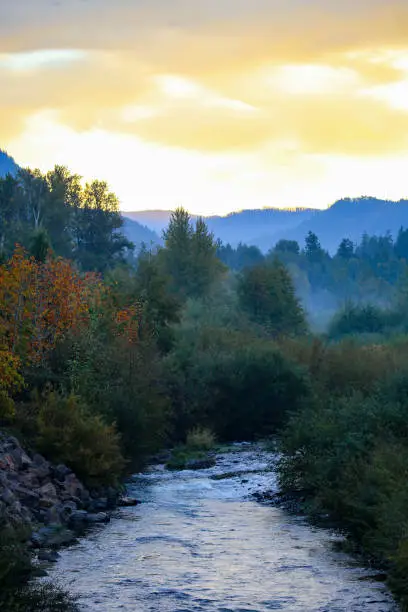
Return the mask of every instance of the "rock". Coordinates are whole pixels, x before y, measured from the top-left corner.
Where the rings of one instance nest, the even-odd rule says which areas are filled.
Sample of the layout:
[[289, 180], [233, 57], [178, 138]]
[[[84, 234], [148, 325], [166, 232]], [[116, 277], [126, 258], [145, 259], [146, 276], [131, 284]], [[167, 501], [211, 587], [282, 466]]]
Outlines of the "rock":
[[41, 528], [32, 534], [31, 541], [35, 547], [39, 548], [44, 547], [58, 547], [70, 544], [75, 541], [75, 534], [70, 530], [54, 524]]
[[43, 546], [47, 543], [48, 539], [52, 537], [54, 530], [52, 527], [42, 527], [37, 531], [32, 533], [31, 537], [31, 541], [35, 547], [39, 547]]
[[47, 577], [48, 575], [47, 571], [42, 568], [37, 567], [32, 569], [30, 575], [34, 578], [40, 578]]
[[56, 501], [58, 498], [56, 488], [51, 482], [50, 482], [37, 489], [36, 493], [42, 498], [46, 499], [47, 500]]
[[59, 466], [54, 467], [52, 471], [54, 476], [58, 481], [63, 482], [68, 475], [72, 474], [72, 470], [66, 466], [62, 464], [57, 465]]
[[0, 458], [0, 469], [2, 469], [8, 471], [16, 471], [17, 467], [11, 454], [3, 454]]
[[76, 477], [73, 473], [66, 475], [65, 479], [61, 485], [67, 494], [68, 493], [71, 497], [76, 497], [82, 499], [89, 498], [89, 494], [84, 487]]
[[16, 498], [14, 494], [11, 490], [6, 487], [2, 490], [0, 497], [0, 498], [5, 504], [10, 505], [14, 504], [16, 500]]
[[110, 518], [108, 514], [103, 512], [100, 512], [95, 514], [89, 513], [87, 514], [86, 521], [89, 523], [106, 523], [110, 521]]
[[50, 508], [52, 507], [54, 503], [52, 500], [45, 498], [41, 498], [39, 502], [39, 507], [45, 509]]
[[203, 459], [191, 460], [186, 463], [186, 469], [191, 470], [196, 470], [207, 469], [215, 466], [216, 462], [214, 458], [207, 458]]
[[43, 456], [37, 453], [35, 454], [34, 454], [32, 459], [33, 463], [33, 465], [37, 467], [42, 466], [45, 464], [49, 467], [50, 464], [49, 463]]
[[66, 522], [64, 519], [63, 505], [59, 503], [55, 504], [46, 511], [44, 523], [48, 525], [52, 524], [56, 525], [60, 525]]
[[40, 480], [37, 475], [36, 471], [30, 469], [19, 473], [19, 484], [27, 488], [34, 489], [38, 489], [41, 485]]
[[73, 501], [67, 501], [63, 503], [63, 509], [66, 514], [70, 516], [75, 512], [77, 511], [77, 504]]
[[40, 561], [44, 561], [53, 563], [57, 562], [59, 558], [59, 554], [55, 551], [52, 551], [40, 550], [38, 554], [38, 558]]
[[87, 518], [88, 514], [89, 513], [84, 510], [77, 510], [73, 512], [72, 512], [69, 518], [69, 524], [73, 525], [82, 524], [86, 522], [87, 522]]
[[106, 498], [99, 498], [101, 499], [96, 499], [91, 501], [88, 508], [89, 512], [94, 512], [103, 511], [107, 509], [108, 507], [108, 499]]
[[18, 497], [21, 502], [30, 507], [34, 506], [38, 506], [40, 497], [37, 493], [24, 486], [19, 485], [15, 487], [14, 492]]
[[133, 498], [127, 497], [120, 497], [118, 501], [118, 505], [121, 507], [132, 507], [140, 504], [141, 502]]
[[[7, 525], [24, 525], [32, 529], [32, 525], [36, 525], [36, 529], [32, 534], [30, 545], [36, 548], [55, 548], [72, 543], [75, 539], [75, 534], [67, 526], [80, 530], [80, 528], [95, 524], [109, 522], [109, 516], [105, 511], [116, 506], [119, 494], [117, 490], [111, 487], [103, 488], [93, 491], [93, 498], [69, 467], [62, 464], [53, 467], [41, 454], [28, 455], [16, 439], [0, 431], [0, 518]], [[41, 560], [52, 561], [56, 560], [56, 554], [41, 550], [39, 556]]]
[[149, 463], [152, 464], [165, 464], [169, 462], [172, 456], [172, 454], [170, 450], [166, 451], [163, 451], [153, 456], [149, 459]]

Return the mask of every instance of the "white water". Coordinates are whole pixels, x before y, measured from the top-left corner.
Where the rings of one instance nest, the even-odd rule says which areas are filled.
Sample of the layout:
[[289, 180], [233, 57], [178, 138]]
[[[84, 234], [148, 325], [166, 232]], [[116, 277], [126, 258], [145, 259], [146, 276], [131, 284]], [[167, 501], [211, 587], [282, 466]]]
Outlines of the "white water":
[[[129, 487], [129, 493], [144, 502], [139, 506], [120, 510], [108, 526], [100, 528], [73, 547], [62, 552], [60, 560], [50, 573], [51, 579], [56, 579], [73, 593], [79, 595], [81, 610], [96, 612], [265, 612], [272, 610], [299, 612], [388, 612], [397, 610], [384, 585], [369, 579], [370, 572], [359, 567], [347, 556], [334, 551], [332, 546], [335, 536], [324, 530], [313, 528], [300, 518], [291, 516], [279, 509], [259, 504], [249, 497], [251, 492], [275, 488], [275, 478], [273, 470], [274, 457], [254, 446], [236, 445], [234, 452], [219, 455], [215, 468], [199, 471], [168, 472], [161, 467], [153, 468], [145, 474], [135, 476]], [[212, 476], [234, 471], [243, 473], [233, 478], [214, 480]]]

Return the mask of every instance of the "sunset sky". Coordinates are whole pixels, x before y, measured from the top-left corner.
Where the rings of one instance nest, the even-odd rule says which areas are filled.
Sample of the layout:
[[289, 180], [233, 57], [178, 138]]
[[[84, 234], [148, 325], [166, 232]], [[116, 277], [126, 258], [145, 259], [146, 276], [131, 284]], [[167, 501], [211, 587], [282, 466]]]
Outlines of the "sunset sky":
[[326, 206], [342, 196], [373, 195], [395, 199], [408, 196], [408, 0], [122, 0], [0, 0], [0, 143], [20, 164], [47, 169], [60, 162], [87, 178], [105, 178], [118, 195], [125, 210], [172, 208], [181, 204], [193, 212], [224, 214], [236, 209], [272, 206]]

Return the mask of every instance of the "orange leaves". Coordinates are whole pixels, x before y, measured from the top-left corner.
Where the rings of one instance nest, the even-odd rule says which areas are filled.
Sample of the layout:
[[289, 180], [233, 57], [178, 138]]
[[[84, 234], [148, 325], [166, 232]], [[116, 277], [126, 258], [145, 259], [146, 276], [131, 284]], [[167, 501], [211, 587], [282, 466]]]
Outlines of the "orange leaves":
[[116, 335], [126, 338], [129, 344], [135, 345], [139, 339], [141, 320], [143, 312], [143, 306], [140, 302], [133, 305], [122, 309], [116, 312], [115, 319], [115, 323], [117, 327], [117, 331]]
[[22, 248], [18, 246], [12, 258], [7, 264], [0, 266], [0, 333], [3, 338], [3, 341], [12, 352], [16, 351], [22, 335], [24, 337], [28, 331], [33, 314], [33, 306], [35, 271], [34, 260], [27, 259]]
[[54, 259], [50, 258], [44, 263], [38, 262], [31, 257], [27, 257], [22, 248], [18, 247], [10, 261], [0, 267], [0, 331], [5, 345], [12, 354], [17, 354], [30, 362], [41, 362], [46, 355], [69, 330], [78, 330], [86, 322], [89, 315], [89, 301], [90, 295], [87, 278], [82, 278], [69, 262], [60, 258]]
[[[25, 366], [42, 364], [60, 340], [64, 339], [68, 333], [84, 333], [94, 319], [105, 320], [114, 336], [122, 338], [131, 345], [136, 345], [139, 339], [144, 309], [142, 302], [136, 302], [129, 306], [116, 307], [108, 288], [98, 275], [92, 274], [81, 275], [67, 259], [49, 257], [45, 262], [40, 262], [28, 256], [21, 247], [17, 247], [11, 259], [0, 267], [0, 350], [6, 351], [18, 371], [19, 363], [17, 356]], [[3, 370], [6, 363], [3, 358]]]

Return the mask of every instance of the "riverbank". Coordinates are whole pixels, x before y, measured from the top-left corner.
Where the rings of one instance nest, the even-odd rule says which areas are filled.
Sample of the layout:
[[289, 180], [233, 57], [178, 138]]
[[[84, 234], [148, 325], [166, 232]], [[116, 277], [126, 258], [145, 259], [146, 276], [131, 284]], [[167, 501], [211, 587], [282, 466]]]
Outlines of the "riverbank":
[[358, 565], [346, 554], [335, 551], [333, 545], [338, 539], [335, 533], [310, 526], [304, 519], [256, 502], [253, 496], [256, 491], [277, 490], [276, 466], [277, 456], [258, 445], [241, 444], [217, 454], [215, 466], [204, 469], [175, 471], [165, 469], [164, 465], [151, 466], [146, 472], [134, 476], [128, 483], [129, 493], [143, 502], [140, 506], [118, 510], [114, 520], [62, 552], [59, 561], [51, 568], [49, 579], [58, 581], [76, 596], [81, 610], [92, 612], [134, 612], [136, 601], [138, 612], [166, 611], [213, 612], [220, 610], [262, 612], [279, 609], [292, 612], [326, 610], [362, 612], [393, 612], [397, 609], [390, 595], [382, 584], [370, 579], [371, 573]]
[[[1, 587], [0, 602], [2, 609], [19, 610], [18, 599], [22, 610], [42, 610], [41, 591], [24, 593], [24, 586], [32, 576], [45, 574], [49, 564], [57, 561], [61, 547], [70, 545], [92, 525], [109, 523], [111, 511], [121, 504], [130, 505], [137, 502], [122, 497], [123, 489], [108, 487], [91, 490], [87, 489], [70, 468], [64, 465], [54, 465], [38, 454], [26, 451], [15, 437], [0, 431], [0, 573]], [[43, 594], [47, 601], [55, 600], [50, 610], [70, 610], [69, 598], [63, 593], [49, 589]], [[37, 597], [39, 606], [34, 602]]]

